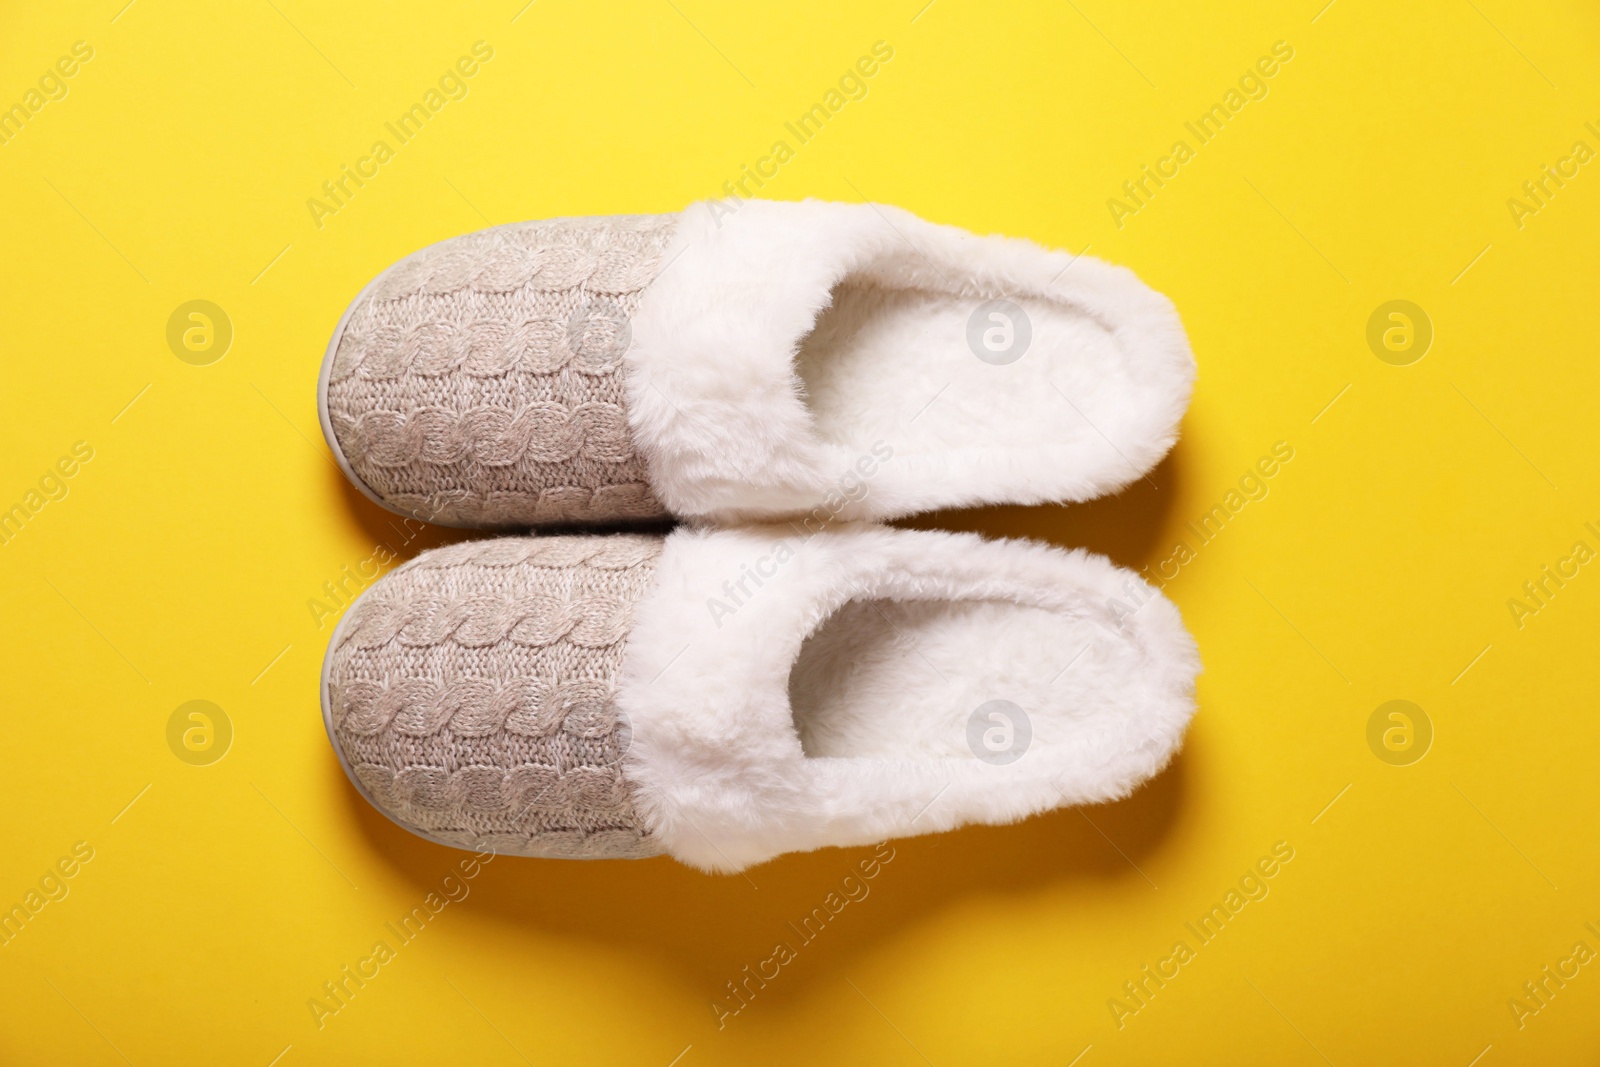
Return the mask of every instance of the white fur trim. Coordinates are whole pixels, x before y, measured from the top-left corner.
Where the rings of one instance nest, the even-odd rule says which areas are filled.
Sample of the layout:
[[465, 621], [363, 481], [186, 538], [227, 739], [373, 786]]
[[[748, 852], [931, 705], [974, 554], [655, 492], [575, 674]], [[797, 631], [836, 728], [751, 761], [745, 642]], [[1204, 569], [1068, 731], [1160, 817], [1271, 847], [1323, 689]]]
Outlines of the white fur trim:
[[[1056, 806], [1116, 799], [1162, 768], [1177, 749], [1192, 713], [1198, 656], [1174, 606], [1141, 580], [1098, 556], [1022, 541], [986, 541], [974, 535], [847, 524], [805, 539], [788, 526], [721, 530], [682, 528], [669, 535], [652, 590], [638, 606], [621, 671], [618, 700], [634, 731], [625, 769], [643, 816], [668, 853], [707, 870], [737, 870], [783, 853], [946, 830], [967, 823], [1007, 823]], [[1014, 698], [1031, 720], [1033, 740], [1020, 759], [1001, 767], [977, 758], [968, 747], [968, 718], [988, 698]], [[873, 642], [806, 643], [855, 612], [911, 611]], [[828, 690], [832, 706], [807, 725], [808, 755], [791, 706], [791, 689], [811, 705]]]
[[[1173, 305], [1126, 270], [1017, 239], [978, 236], [883, 205], [746, 201], [694, 204], [682, 214], [662, 274], [643, 294], [628, 357], [629, 420], [658, 497], [677, 515], [734, 521], [800, 514], [824, 505], [831, 519], [882, 519], [939, 507], [1088, 499], [1135, 481], [1170, 449], [1190, 393], [1195, 363]], [[1019, 360], [1001, 367], [980, 361], [968, 346], [967, 323], [985, 300], [1012, 300], [1032, 323], [1032, 341]], [[894, 455], [884, 463], [865, 459], [876, 448]]]

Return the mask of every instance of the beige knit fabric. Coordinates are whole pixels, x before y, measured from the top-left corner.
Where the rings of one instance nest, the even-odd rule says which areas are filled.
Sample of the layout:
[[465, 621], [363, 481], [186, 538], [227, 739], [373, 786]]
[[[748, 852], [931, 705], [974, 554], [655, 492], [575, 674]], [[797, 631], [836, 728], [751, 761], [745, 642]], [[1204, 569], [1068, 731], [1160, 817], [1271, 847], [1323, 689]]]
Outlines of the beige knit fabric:
[[444, 843], [521, 855], [572, 858], [637, 858], [661, 852], [636, 811], [620, 766], [631, 735], [614, 702], [614, 687], [635, 605], [649, 587], [664, 540], [657, 535], [509, 537], [456, 544], [425, 553], [376, 583], [350, 609], [329, 652], [327, 701], [333, 740], [347, 768], [374, 805], [405, 827]]
[[633, 447], [626, 416], [623, 359], [642, 292], [658, 274], [676, 219], [669, 215], [564, 219], [509, 225], [441, 242], [410, 256], [385, 272], [351, 311], [334, 353], [326, 400], [329, 423], [350, 468], [373, 494], [394, 508], [428, 521], [507, 528], [539, 524], [647, 519], [665, 516]]

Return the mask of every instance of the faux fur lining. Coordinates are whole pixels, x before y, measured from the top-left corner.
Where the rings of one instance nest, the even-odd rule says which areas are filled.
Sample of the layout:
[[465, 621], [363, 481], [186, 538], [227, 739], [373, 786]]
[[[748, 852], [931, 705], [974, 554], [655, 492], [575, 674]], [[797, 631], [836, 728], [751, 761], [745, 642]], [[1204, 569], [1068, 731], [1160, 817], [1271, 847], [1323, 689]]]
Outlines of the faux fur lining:
[[[771, 518], [811, 511], [846, 484], [866, 478], [869, 488], [829, 510], [837, 518], [881, 519], [937, 507], [1088, 499], [1139, 478], [1170, 449], [1191, 389], [1195, 364], [1172, 303], [1122, 268], [1041, 248], [1027, 240], [979, 236], [878, 204], [748, 201], [694, 204], [682, 214], [661, 274], [642, 297], [628, 357], [628, 419], [657, 494], [675, 514], [728, 521]], [[1014, 364], [991, 366], [971, 346], [988, 300], [1010, 300], [1031, 320], [1032, 339]], [[863, 458], [873, 453], [890, 455], [862, 476]]]
[[[806, 539], [787, 526], [720, 530], [681, 528], [669, 536], [652, 589], [639, 604], [619, 678], [618, 703], [633, 727], [625, 769], [644, 819], [668, 853], [703, 870], [737, 870], [783, 853], [946, 830], [966, 823], [1007, 823], [1057, 806], [1118, 798], [1167, 764], [1192, 715], [1198, 656], [1174, 606], [1135, 576], [1096, 556], [1022, 541], [985, 541], [972, 535], [845, 524]], [[932, 665], [950, 689], [929, 680], [917, 629], [907, 630], [904, 650], [881, 650], [870, 694], [835, 694], [822, 755], [807, 755], [790, 701], [792, 676], [806, 640], [839, 613], [873, 603], [926, 608], [940, 601], [958, 602], [993, 633], [960, 657]], [[1026, 690], [1032, 742], [1016, 761], [998, 765], [979, 755], [968, 720], [987, 695], [1007, 699], [1006, 670], [986, 670], [987, 658], [1010, 643], [1054, 678]], [[854, 685], [846, 663], [811, 678], [810, 689]], [[1066, 627], [1079, 647], [1049, 647]], [[898, 693], [893, 672], [902, 668], [908, 683]], [[1040, 613], [1048, 613], [1051, 626], [1035, 634]], [[895, 748], [895, 730], [907, 732], [902, 751]], [[873, 702], [880, 702], [882, 723], [873, 721]], [[904, 667], [883, 666], [896, 653]]]

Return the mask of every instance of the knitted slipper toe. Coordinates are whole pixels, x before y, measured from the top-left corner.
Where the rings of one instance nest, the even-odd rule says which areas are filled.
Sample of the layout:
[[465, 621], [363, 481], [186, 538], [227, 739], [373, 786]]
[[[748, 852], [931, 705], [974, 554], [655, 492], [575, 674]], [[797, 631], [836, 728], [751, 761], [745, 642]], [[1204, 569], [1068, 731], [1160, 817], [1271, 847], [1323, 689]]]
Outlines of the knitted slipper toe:
[[672, 216], [620, 216], [514, 224], [440, 242], [400, 261], [369, 284], [345, 310], [330, 342], [319, 376], [318, 403], [324, 435], [346, 475], [370, 499], [391, 511], [443, 525], [497, 528], [660, 519], [667, 513], [654, 496], [627, 427], [623, 362], [642, 291], [658, 271], [675, 222]]
[[648, 586], [663, 544], [659, 536], [621, 535], [472, 541], [427, 552], [376, 582], [350, 607], [331, 638], [323, 669], [322, 702], [327, 733], [350, 780], [371, 804], [401, 826], [438, 843], [510, 854], [570, 858], [637, 858], [661, 851], [635, 808], [621, 769], [632, 731], [615, 704], [615, 681], [634, 605]]

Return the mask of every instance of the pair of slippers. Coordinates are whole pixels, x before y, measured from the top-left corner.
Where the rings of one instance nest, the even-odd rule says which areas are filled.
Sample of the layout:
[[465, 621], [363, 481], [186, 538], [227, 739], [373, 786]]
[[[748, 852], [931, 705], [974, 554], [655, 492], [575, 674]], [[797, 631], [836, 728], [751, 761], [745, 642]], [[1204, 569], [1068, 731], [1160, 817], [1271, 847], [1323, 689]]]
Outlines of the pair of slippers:
[[980, 237], [884, 206], [745, 201], [696, 205], [677, 215], [564, 219], [506, 226], [436, 244], [387, 269], [358, 296], [337, 326], [318, 382], [322, 428], [343, 471], [368, 497], [389, 510], [442, 525], [501, 529], [646, 526], [673, 517], [689, 521], [667, 533], [572, 533], [496, 537], [427, 551], [373, 584], [339, 621], [323, 665], [322, 704], [329, 736], [352, 782], [387, 817], [432, 841], [522, 855], [577, 858], [669, 856], [707, 870], [735, 871], [784, 853], [1019, 819], [1054, 807], [1119, 798], [1169, 762], [1193, 712], [1198, 656], [1174, 606], [1135, 575], [1081, 550], [874, 524], [932, 508], [1088, 500], [1137, 480], [1172, 447], [1195, 370], [1175, 309], [1126, 270], [1008, 238]]

